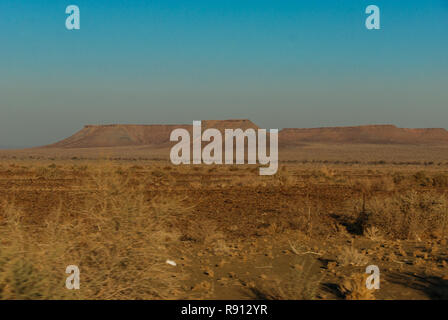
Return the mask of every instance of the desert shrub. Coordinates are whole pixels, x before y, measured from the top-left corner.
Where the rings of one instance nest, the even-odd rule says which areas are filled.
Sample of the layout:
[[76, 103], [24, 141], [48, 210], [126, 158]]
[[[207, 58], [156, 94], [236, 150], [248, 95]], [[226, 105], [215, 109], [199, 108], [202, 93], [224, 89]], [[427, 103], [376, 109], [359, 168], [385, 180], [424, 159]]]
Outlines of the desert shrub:
[[327, 166], [323, 166], [318, 170], [314, 170], [311, 172], [311, 176], [319, 180], [330, 180], [334, 178], [336, 174], [336, 171], [333, 169], [327, 167]]
[[167, 173], [163, 171], [158, 169], [154, 169], [151, 173], [152, 176], [159, 178], [163, 178], [167, 176]]
[[447, 176], [442, 174], [438, 174], [432, 178], [432, 182], [433, 186], [438, 187], [448, 187], [448, 178]]
[[300, 257], [295, 257], [296, 260], [288, 281], [273, 280], [267, 281], [258, 281], [258, 282], [248, 286], [250, 291], [250, 296], [252, 299], [275, 300], [313, 300], [317, 298], [317, 295], [325, 276], [319, 272], [318, 265], [315, 259], [304, 256]]
[[[171, 217], [183, 211], [177, 199], [160, 196], [146, 197], [144, 184], [130, 184], [126, 178], [105, 169], [94, 173], [88, 183], [95, 191], [90, 192], [78, 209], [68, 209], [56, 208], [39, 223], [25, 223], [23, 211], [6, 204], [1, 207], [0, 242], [0, 299], [157, 299], [178, 297], [181, 277], [173, 268], [164, 263], [170, 257], [166, 246], [179, 239], [179, 235], [170, 225]], [[80, 268], [81, 290], [66, 290], [65, 285], [65, 268], [69, 265], [76, 265]]]
[[398, 172], [394, 172], [396, 173], [393, 173], [392, 178], [394, 183], [396, 184], [400, 184], [405, 180], [405, 176]]
[[313, 203], [307, 199], [303, 199], [297, 202], [291, 202], [285, 203], [285, 211], [287, 214], [287, 219], [282, 219], [277, 221], [281, 230], [296, 230], [310, 237], [327, 237], [334, 232], [334, 223], [328, 216], [328, 214], [321, 209], [318, 203]]
[[[4, 202], [1, 209], [2, 222], [0, 226], [0, 232], [2, 236], [0, 244], [0, 299], [47, 299], [51, 298], [48, 294], [50, 288], [60, 288], [65, 284], [62, 280], [59, 285], [56, 282], [57, 276], [50, 277], [46, 276], [47, 270], [45, 263], [41, 263], [41, 258], [45, 255], [35, 255], [31, 248], [34, 240], [30, 234], [31, 228], [23, 223], [24, 217], [23, 212], [10, 203]], [[61, 289], [61, 293], [64, 293]]]
[[181, 237], [179, 238], [183, 241], [189, 241], [204, 244], [212, 245], [216, 240], [224, 238], [223, 234], [217, 230], [217, 225], [211, 220], [193, 220], [189, 219], [184, 221], [181, 232]]
[[389, 177], [382, 177], [382, 178], [374, 180], [371, 185], [370, 187], [370, 191], [387, 191], [389, 192], [394, 190], [395, 188], [395, 183], [393, 178]]
[[373, 241], [379, 241], [383, 239], [383, 237], [380, 230], [377, 227], [373, 226], [369, 226], [371, 227], [367, 227], [364, 231], [364, 236]]
[[331, 178], [335, 176], [335, 170], [332, 169], [325, 166], [323, 166], [320, 170], [321, 175], [327, 178]]
[[374, 289], [367, 289], [366, 282], [368, 275], [366, 274], [357, 273], [346, 279], [343, 282], [339, 287], [340, 293], [348, 300], [374, 300], [375, 298], [373, 294]]
[[413, 176], [416, 183], [422, 186], [429, 186], [433, 183], [432, 182], [431, 178], [428, 177], [424, 171], [418, 171]]
[[372, 180], [368, 179], [358, 179], [352, 182], [351, 183], [351, 187], [352, 189], [362, 193], [364, 194], [368, 194], [371, 193], [372, 189], [372, 184], [373, 186]]
[[296, 185], [297, 181], [297, 178], [288, 172], [287, 169], [283, 169], [283, 168], [287, 168], [284, 166], [282, 167], [280, 167], [284, 170], [282, 170], [275, 175], [275, 184], [281, 186], [286, 187], [290, 187]]
[[337, 262], [342, 266], [347, 266], [351, 265], [356, 266], [365, 266], [368, 262], [368, 261], [367, 257], [363, 254], [358, 252], [354, 247], [350, 246], [351, 247], [344, 247], [341, 249], [339, 254], [337, 258]]
[[414, 191], [409, 191], [404, 193], [398, 193], [385, 198], [376, 197], [368, 201], [367, 205], [368, 217], [365, 227], [376, 227], [382, 235], [386, 236], [392, 239], [419, 239], [431, 237], [439, 238], [443, 238], [447, 236], [448, 209], [448, 203], [446, 195], [441, 195], [434, 192], [428, 192], [418, 193]]
[[39, 178], [48, 179], [54, 179], [63, 178], [64, 176], [64, 171], [60, 169], [54, 164], [51, 165], [47, 167], [37, 167], [34, 171], [35, 175]]
[[[88, 169], [89, 169], [88, 165], [75, 165], [71, 166], [72, 175], [78, 178], [85, 177], [88, 175]], [[117, 174], [120, 174], [118, 171]], [[118, 168], [117, 171], [119, 170]]]

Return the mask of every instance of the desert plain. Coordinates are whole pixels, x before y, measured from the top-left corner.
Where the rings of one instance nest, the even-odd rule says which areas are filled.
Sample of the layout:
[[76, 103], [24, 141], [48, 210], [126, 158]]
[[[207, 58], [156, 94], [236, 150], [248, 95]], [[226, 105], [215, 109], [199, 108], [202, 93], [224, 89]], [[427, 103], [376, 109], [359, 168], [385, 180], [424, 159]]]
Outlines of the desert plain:
[[[403, 129], [392, 126], [374, 126], [281, 130], [279, 134], [279, 169], [275, 176], [259, 176], [258, 165], [173, 165], [169, 160], [169, 133], [174, 126], [145, 126], [110, 125], [106, 126], [87, 126], [71, 137], [51, 145], [29, 149], [0, 151], [0, 299], [342, 299], [448, 299], [448, 133], [443, 129]], [[68, 290], [65, 286], [67, 265], [77, 265], [80, 270], [80, 290]], [[209, 127], [246, 129], [257, 126], [248, 120], [208, 121]], [[368, 265], [378, 266], [380, 273], [380, 289], [369, 289], [365, 286]]]

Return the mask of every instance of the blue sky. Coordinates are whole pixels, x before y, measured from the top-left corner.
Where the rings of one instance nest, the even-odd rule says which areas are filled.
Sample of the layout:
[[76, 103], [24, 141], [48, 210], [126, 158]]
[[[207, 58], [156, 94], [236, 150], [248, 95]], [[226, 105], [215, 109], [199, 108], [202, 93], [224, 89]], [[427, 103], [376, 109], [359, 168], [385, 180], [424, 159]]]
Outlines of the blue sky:
[[[1, 0], [0, 9], [0, 146], [30, 146], [50, 143], [70, 135], [86, 124], [111, 123], [190, 123], [194, 120], [213, 119], [248, 118], [265, 128], [305, 127], [390, 123], [405, 127], [448, 127], [448, 0], [409, 1], [391, 0], [305, 0], [301, 1], [271, 0], [146, 1], [86, 0]], [[81, 13], [81, 30], [69, 31], [65, 29], [65, 7], [71, 4], [79, 5]], [[375, 3], [381, 10], [381, 30], [366, 30], [365, 25], [365, 7]]]

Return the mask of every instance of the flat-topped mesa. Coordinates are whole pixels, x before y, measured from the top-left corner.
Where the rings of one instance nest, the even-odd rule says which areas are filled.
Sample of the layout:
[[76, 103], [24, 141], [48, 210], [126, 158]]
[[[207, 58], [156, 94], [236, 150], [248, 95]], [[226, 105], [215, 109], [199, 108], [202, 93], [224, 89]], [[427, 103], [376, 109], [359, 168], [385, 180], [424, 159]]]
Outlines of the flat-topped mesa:
[[[448, 144], [448, 131], [442, 128], [415, 129], [409, 128], [400, 128], [389, 125], [371, 125], [340, 127], [302, 128], [289, 128], [279, 131], [279, 147], [299, 146], [308, 143], [366, 144], [404, 144], [408, 145], [417, 144]], [[163, 148], [171, 146], [170, 137], [171, 132], [177, 128], [183, 128], [192, 131], [192, 124], [152, 124], [148, 125], [122, 124], [107, 124], [103, 125], [88, 125], [70, 137], [48, 146], [45, 148], [85, 148], [108, 147], [137, 146], [151, 146]], [[223, 133], [225, 129], [239, 129], [246, 130], [250, 128], [257, 130], [258, 126], [248, 119], [231, 119], [229, 120], [208, 120], [202, 121], [202, 129], [214, 128]]]
[[249, 128], [255, 129], [259, 129], [259, 128], [256, 124], [251, 121], [247, 119], [233, 119], [229, 120], [208, 120], [202, 121], [202, 126], [205, 128], [215, 128], [219, 130], [230, 129], [235, 129], [239, 128], [245, 130]]
[[394, 125], [365, 125], [361, 126], [311, 128], [307, 129], [285, 129], [280, 132], [279, 139], [279, 144], [283, 146], [314, 142], [319, 143], [338, 143], [351, 144], [355, 143], [376, 144], [448, 144], [448, 131], [441, 128], [413, 129], [407, 128], [399, 128]]
[[[107, 147], [137, 146], [150, 145], [158, 147], [167, 147], [171, 145], [170, 139], [170, 135], [173, 130], [177, 128], [183, 128], [192, 131], [192, 124], [154, 124], [146, 125], [124, 124], [106, 124], [104, 125], [85, 125], [84, 128], [68, 138], [47, 146], [45, 148], [84, 148]], [[211, 120], [203, 121], [203, 126], [204, 130], [208, 128], [215, 128], [219, 130], [240, 128], [244, 130], [248, 128], [258, 129], [258, 126], [249, 120], [245, 119], [232, 119], [230, 120]]]

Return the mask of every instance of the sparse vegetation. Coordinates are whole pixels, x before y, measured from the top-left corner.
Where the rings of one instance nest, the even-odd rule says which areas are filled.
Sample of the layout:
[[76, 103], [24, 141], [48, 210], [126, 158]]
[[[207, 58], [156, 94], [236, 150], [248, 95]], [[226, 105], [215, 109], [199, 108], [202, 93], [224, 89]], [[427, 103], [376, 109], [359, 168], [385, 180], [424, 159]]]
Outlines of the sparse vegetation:
[[[166, 267], [164, 263], [169, 256], [167, 246], [177, 240], [179, 233], [168, 225], [172, 215], [182, 211], [182, 206], [174, 199], [146, 198], [143, 184], [130, 184], [129, 180], [104, 169], [92, 174], [85, 187], [92, 190], [78, 208], [65, 208], [61, 205], [50, 210], [46, 216], [39, 221], [29, 221], [24, 212], [10, 203], [6, 203], [2, 206], [0, 232], [2, 239], [0, 250], [0, 299], [50, 299], [71, 298], [94, 299], [154, 299], [180, 297], [179, 292], [181, 276]], [[70, 291], [65, 288], [65, 267], [72, 264], [80, 266], [83, 280], [83, 289], [78, 291]]]
[[340, 252], [338, 256], [338, 263], [342, 266], [365, 266], [368, 262], [368, 260], [366, 256], [358, 252], [354, 247], [350, 246], [348, 247], [343, 247]]
[[[365, 288], [365, 267], [370, 264], [379, 265], [382, 275], [413, 273], [436, 279], [446, 279], [448, 211], [447, 179], [443, 166], [407, 164], [399, 168], [389, 166], [385, 163], [370, 165], [307, 161], [281, 165], [276, 176], [258, 176], [258, 166], [173, 166], [165, 162], [140, 160], [90, 161], [70, 157], [69, 160], [33, 161], [7, 160], [0, 165], [0, 299], [95, 299], [228, 298], [231, 290], [232, 298], [301, 299], [323, 299], [327, 298], [364, 299], [400, 297], [401, 291], [391, 292], [387, 285], [374, 292]], [[80, 265], [82, 290], [66, 290], [65, 285], [65, 267], [71, 264]], [[427, 287], [418, 289], [429, 298], [440, 297], [429, 280]], [[403, 293], [410, 288], [399, 281]], [[175, 266], [166, 263], [167, 259], [175, 261]]]
[[368, 289], [366, 285], [367, 275], [360, 273], [356, 273], [344, 280], [340, 287], [341, 294], [348, 300], [376, 300], [372, 289]]

